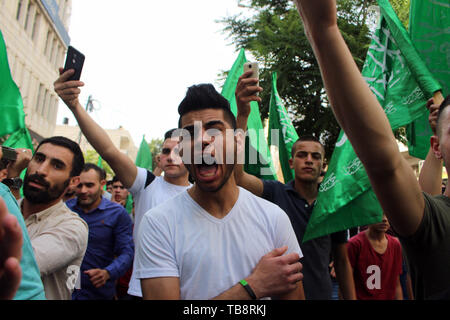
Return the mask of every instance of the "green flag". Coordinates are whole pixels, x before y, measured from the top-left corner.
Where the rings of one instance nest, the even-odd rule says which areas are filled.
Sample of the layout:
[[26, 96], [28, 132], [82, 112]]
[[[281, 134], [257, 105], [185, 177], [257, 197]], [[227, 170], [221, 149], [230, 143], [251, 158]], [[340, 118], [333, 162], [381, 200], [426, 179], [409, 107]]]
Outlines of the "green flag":
[[[378, 0], [382, 16], [380, 23], [373, 37], [362, 73], [366, 81], [384, 109], [393, 130], [409, 123], [421, 116], [427, 100], [434, 92], [439, 90], [440, 86], [433, 78], [421, 60], [410, 40], [407, 33], [387, 0]], [[309, 240], [324, 235], [354, 227], [376, 223], [381, 221], [382, 209], [371, 187], [369, 179], [361, 162], [355, 153], [345, 134], [341, 131], [324, 180], [320, 186], [318, 198], [306, 231], [303, 241]]]
[[103, 161], [101, 156], [99, 155], [98, 157], [97, 166], [103, 169]]
[[272, 88], [270, 101], [269, 120], [268, 128], [269, 132], [268, 141], [269, 145], [273, 145], [278, 146], [278, 151], [280, 163], [283, 175], [284, 181], [286, 183], [294, 179], [295, 175], [294, 170], [290, 168], [289, 162], [293, 145], [297, 141], [299, 137], [283, 104], [277, 90], [277, 74], [275, 71], [272, 75]]
[[9, 66], [5, 42], [2, 34], [0, 30], [0, 124], [0, 137], [4, 137], [7, 135], [11, 135], [3, 145], [15, 148], [28, 148], [33, 150], [33, 147], [31, 138], [25, 124], [25, 114], [23, 108], [23, 103], [20, 91], [12, 78]]
[[[442, 92], [444, 97], [450, 94], [450, 63], [448, 59], [450, 32], [449, 24], [450, 18], [450, 2], [447, 0], [436, 0], [432, 1], [416, 0], [411, 0], [410, 13], [410, 35], [418, 52], [434, 77], [442, 85]], [[428, 112], [424, 111], [422, 116], [407, 126], [407, 132], [408, 146], [410, 155], [418, 158], [425, 159], [430, 147], [430, 139], [432, 132], [428, 120]]]
[[[246, 150], [244, 170], [248, 173], [267, 180], [276, 180], [277, 178], [271, 158], [269, 149], [264, 135], [264, 131], [257, 102], [251, 102], [251, 112], [248, 119], [248, 136], [246, 139]], [[230, 103], [231, 110], [236, 117], [237, 114], [237, 106], [235, 96], [235, 92], [239, 77], [244, 73], [244, 63], [247, 62], [244, 49], [241, 50], [237, 58], [230, 71], [221, 93]]]
[[152, 155], [148, 144], [145, 139], [144, 135], [137, 154], [136, 160], [135, 162], [136, 166], [144, 168], [149, 170], [152, 171]]

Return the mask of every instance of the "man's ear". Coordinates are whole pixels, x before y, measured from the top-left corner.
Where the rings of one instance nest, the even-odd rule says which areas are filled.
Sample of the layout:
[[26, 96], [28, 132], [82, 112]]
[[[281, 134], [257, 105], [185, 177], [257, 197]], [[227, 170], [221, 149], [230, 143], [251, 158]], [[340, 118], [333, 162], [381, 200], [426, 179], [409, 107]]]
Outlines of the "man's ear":
[[74, 176], [76, 177], [72, 177], [70, 181], [69, 186], [75, 188], [79, 185], [81, 180], [80, 177], [81, 176]]
[[294, 169], [294, 167], [293, 158], [291, 158], [288, 160], [290, 168], [293, 169]]
[[431, 147], [434, 154], [437, 159], [442, 159], [442, 154], [440, 148], [439, 138], [437, 135], [433, 135], [432, 137], [431, 135], [430, 141]]
[[104, 178], [103, 180], [100, 181], [101, 188], [103, 189], [105, 186], [107, 182]]

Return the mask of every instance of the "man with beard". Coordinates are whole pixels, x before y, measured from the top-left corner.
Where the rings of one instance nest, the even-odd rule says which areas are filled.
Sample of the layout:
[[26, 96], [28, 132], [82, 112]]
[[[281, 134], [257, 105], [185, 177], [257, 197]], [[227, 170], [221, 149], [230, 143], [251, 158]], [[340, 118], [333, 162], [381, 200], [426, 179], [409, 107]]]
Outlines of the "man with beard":
[[[295, 3], [302, 18], [306, 34], [311, 45], [320, 68], [327, 95], [335, 117], [348, 138], [367, 173], [374, 191], [393, 228], [398, 236], [406, 255], [414, 286], [414, 295], [416, 299], [450, 299], [450, 188], [446, 187], [445, 193], [434, 197], [422, 192], [414, 171], [399, 150], [398, 145], [385, 112], [363, 78], [341, 33], [338, 24], [335, 0], [296, 0]], [[436, 158], [443, 160], [448, 173], [450, 169], [450, 105], [450, 95], [441, 103], [438, 114], [436, 134], [431, 137], [431, 145]]]
[[231, 299], [238, 300], [274, 297], [282, 299], [302, 299], [303, 294], [300, 258], [301, 252], [288, 218], [280, 208], [238, 187], [235, 182], [233, 172], [237, 156], [237, 142], [239, 138], [235, 133], [236, 123], [228, 102], [210, 84], [190, 87], [185, 98], [179, 106], [180, 121], [179, 126], [190, 137], [183, 136], [181, 146], [185, 164], [195, 182], [193, 187], [161, 205], [150, 210], [144, 217], [140, 226], [136, 250], [135, 271], [141, 282], [144, 299]]
[[79, 183], [76, 189], [77, 199], [68, 200], [67, 206], [87, 222], [90, 231], [88, 246], [81, 267], [81, 289], [73, 291], [72, 300], [112, 300], [115, 295], [115, 281], [125, 273], [131, 266], [134, 254], [134, 248], [132, 236], [132, 222], [127, 212], [123, 206], [105, 199], [102, 195], [106, 180], [106, 172], [94, 164], [87, 163], [82, 170]]
[[73, 187], [79, 183], [79, 176], [84, 163], [83, 155], [77, 143], [63, 137], [52, 137], [42, 141], [39, 145], [27, 168], [23, 186], [24, 198], [19, 202], [40, 271], [46, 297], [50, 300], [70, 300], [72, 291], [76, 281], [81, 263], [87, 246], [88, 236], [88, 228], [86, 223], [75, 213], [70, 210], [62, 200], [65, 193], [69, 187]]
[[[79, 102], [80, 87], [85, 85], [80, 81], [67, 81], [75, 70], [69, 70], [63, 73], [63, 69], [59, 69], [61, 75], [54, 83], [55, 90], [74, 115], [83, 133], [89, 142], [100, 155], [110, 166], [125, 188], [129, 190], [133, 197], [135, 208], [133, 239], [137, 243], [137, 231], [140, 226], [141, 219], [148, 210], [170, 199], [179, 193], [191, 187], [188, 179], [189, 175], [187, 170], [179, 157], [178, 158], [173, 151], [179, 140], [171, 137], [174, 129], [169, 131], [165, 134], [158, 168], [154, 168], [158, 171], [156, 175], [148, 170], [136, 166], [128, 156], [115, 147], [105, 130], [94, 121]], [[135, 276], [133, 272], [128, 293], [138, 299], [142, 296], [139, 280]], [[159, 176], [160, 169], [164, 172], [164, 176]]]

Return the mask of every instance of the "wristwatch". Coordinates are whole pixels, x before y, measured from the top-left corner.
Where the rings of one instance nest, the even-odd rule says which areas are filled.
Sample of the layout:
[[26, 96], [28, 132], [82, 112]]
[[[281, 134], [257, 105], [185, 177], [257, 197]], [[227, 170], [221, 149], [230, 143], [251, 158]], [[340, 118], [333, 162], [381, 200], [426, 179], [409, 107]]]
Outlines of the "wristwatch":
[[2, 181], [1, 182], [7, 186], [12, 189], [19, 190], [22, 186], [23, 182], [21, 178], [20, 177], [16, 177], [14, 178], [7, 178]]

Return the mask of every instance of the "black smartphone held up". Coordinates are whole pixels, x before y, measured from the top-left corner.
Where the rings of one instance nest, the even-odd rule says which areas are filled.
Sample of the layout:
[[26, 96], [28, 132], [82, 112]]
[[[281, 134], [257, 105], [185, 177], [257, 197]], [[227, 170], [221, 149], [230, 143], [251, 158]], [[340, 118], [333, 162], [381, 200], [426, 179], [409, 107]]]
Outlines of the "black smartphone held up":
[[15, 149], [9, 147], [3, 146], [2, 147], [2, 158], [3, 160], [14, 161], [17, 159], [17, 154], [15, 150]]
[[76, 81], [80, 80], [85, 58], [84, 54], [83, 54], [71, 46], [69, 46], [67, 51], [66, 60], [64, 68], [64, 72], [68, 70], [72, 69], [76, 70], [72, 77], [69, 78], [68, 81]]

